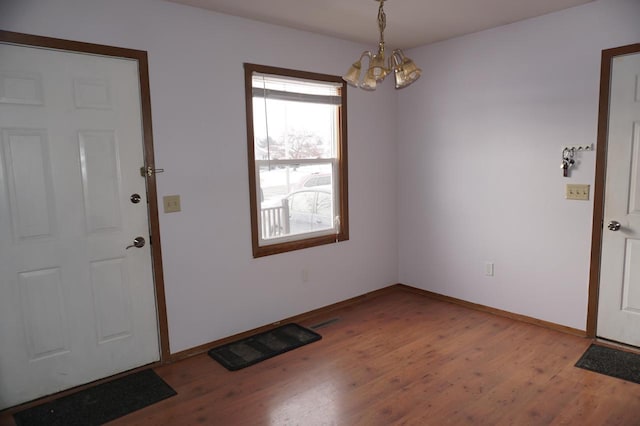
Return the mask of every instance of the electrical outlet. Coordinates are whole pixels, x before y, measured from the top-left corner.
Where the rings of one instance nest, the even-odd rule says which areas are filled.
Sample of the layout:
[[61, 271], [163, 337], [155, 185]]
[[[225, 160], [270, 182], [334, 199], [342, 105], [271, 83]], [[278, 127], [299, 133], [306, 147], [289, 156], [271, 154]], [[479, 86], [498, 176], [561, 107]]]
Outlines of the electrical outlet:
[[180, 200], [180, 196], [178, 195], [171, 195], [169, 196], [164, 196], [163, 198], [164, 212], [167, 213], [175, 212], [179, 212], [181, 211]]
[[565, 198], [569, 200], [589, 200], [590, 192], [590, 185], [584, 184], [567, 184], [566, 187]]
[[485, 262], [485, 276], [494, 276], [494, 263], [492, 262]]

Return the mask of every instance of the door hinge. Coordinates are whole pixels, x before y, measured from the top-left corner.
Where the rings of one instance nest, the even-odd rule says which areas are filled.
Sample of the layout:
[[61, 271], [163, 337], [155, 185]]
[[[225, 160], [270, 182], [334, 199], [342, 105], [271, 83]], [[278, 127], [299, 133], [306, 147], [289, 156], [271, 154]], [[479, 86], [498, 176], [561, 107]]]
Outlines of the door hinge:
[[142, 177], [149, 177], [155, 174], [162, 173], [164, 172], [164, 169], [160, 168], [156, 169], [150, 166], [146, 166], [148, 167], [141, 167], [140, 169], [140, 173]]

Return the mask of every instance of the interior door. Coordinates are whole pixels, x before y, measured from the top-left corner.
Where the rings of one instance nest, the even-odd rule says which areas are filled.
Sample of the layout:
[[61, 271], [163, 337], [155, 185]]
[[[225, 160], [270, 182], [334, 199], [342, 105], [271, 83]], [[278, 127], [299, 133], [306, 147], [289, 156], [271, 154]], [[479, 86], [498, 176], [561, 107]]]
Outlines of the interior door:
[[636, 53], [628, 53], [613, 57], [611, 65], [606, 171], [604, 203], [604, 227], [602, 239], [597, 327], [597, 335], [603, 338], [635, 346], [640, 346], [640, 54], [636, 48]]
[[[159, 360], [159, 338], [151, 256], [145, 179], [139, 173], [144, 161], [138, 61], [129, 59], [0, 43], [0, 409], [14, 405]], [[127, 248], [138, 235], [146, 240], [144, 246]]]

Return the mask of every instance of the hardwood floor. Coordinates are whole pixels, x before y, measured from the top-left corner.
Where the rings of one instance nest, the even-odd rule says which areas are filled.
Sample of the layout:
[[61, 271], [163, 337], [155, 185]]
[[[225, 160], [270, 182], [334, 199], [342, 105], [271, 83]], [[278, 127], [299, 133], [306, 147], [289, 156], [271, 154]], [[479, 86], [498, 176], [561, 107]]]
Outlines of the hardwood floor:
[[[155, 369], [159, 375], [177, 391], [178, 395], [114, 421], [114, 425], [404, 425], [483, 425], [640, 425], [640, 385], [575, 368], [574, 364], [591, 342], [587, 339], [446, 303], [400, 289], [306, 321], [301, 325], [310, 326], [335, 318], [341, 319], [317, 331], [324, 336], [322, 340], [239, 371], [229, 372], [206, 355], [199, 355]], [[0, 418], [0, 424], [13, 424], [6, 414]]]

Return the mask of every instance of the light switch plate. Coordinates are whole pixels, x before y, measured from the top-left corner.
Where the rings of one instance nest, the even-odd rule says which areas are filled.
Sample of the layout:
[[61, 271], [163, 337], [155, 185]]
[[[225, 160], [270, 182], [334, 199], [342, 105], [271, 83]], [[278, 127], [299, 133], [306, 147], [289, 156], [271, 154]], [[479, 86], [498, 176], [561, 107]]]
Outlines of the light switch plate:
[[569, 200], [589, 200], [590, 190], [590, 185], [586, 184], [567, 184], [566, 189], [565, 198]]
[[180, 196], [178, 195], [170, 195], [168, 196], [164, 196], [163, 198], [164, 212], [167, 213], [175, 212], [179, 212], [181, 211], [180, 200]]

